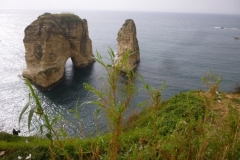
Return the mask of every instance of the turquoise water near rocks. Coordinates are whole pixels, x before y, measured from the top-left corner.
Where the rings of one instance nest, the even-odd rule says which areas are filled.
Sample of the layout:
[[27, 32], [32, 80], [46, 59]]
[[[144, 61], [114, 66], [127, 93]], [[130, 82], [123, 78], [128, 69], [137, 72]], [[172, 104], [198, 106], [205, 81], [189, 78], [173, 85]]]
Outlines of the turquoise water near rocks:
[[[87, 19], [88, 23], [90, 37], [92, 41], [94, 54], [98, 51], [106, 60], [108, 55], [107, 51], [110, 46], [115, 52], [117, 49], [117, 33], [126, 19], [134, 19], [137, 29], [137, 36], [139, 44], [141, 57], [141, 61], [136, 71], [141, 74], [150, 85], [158, 88], [165, 80], [168, 88], [163, 91], [163, 98], [166, 99], [182, 91], [202, 89], [201, 77], [209, 70], [221, 74], [223, 79], [220, 87], [222, 91], [232, 91], [235, 84], [239, 82], [240, 76], [239, 66], [240, 62], [240, 41], [233, 38], [240, 37], [240, 15], [191, 14], [183, 13], [133, 12], [101, 11], [69, 11], [83, 18]], [[11, 132], [12, 128], [18, 128], [18, 117], [21, 110], [27, 102], [29, 90], [20, 76], [22, 71], [26, 66], [24, 58], [25, 51], [23, 43], [24, 29], [40, 15], [46, 12], [57, 13], [61, 13], [61, 11], [30, 11], [0, 10], [0, 118], [0, 130], [4, 131]], [[72, 65], [71, 60], [68, 60], [65, 67], [66, 72], [64, 81], [52, 90], [44, 92], [37, 91], [42, 101], [44, 106], [51, 115], [62, 113], [65, 120], [76, 124], [73, 114], [68, 113], [68, 110], [74, 108], [77, 102], [80, 103], [91, 99], [92, 95], [84, 90], [82, 83], [88, 83], [96, 87], [102, 86], [99, 79], [104, 73], [99, 64], [95, 63], [92, 66], [85, 69], [77, 70]], [[107, 124], [104, 118], [95, 120], [93, 114], [97, 107], [88, 105], [80, 107], [80, 115], [84, 130], [87, 135], [95, 131], [96, 121], [100, 130], [105, 131]], [[40, 123], [35, 116], [32, 131], [29, 133], [27, 129], [26, 117], [20, 125], [22, 135], [36, 134], [36, 128]], [[129, 113], [142, 110], [135, 105], [140, 101], [148, 97], [145, 93], [141, 93], [139, 96], [134, 98]], [[137, 80], [136, 85], [140, 87], [141, 83]]]

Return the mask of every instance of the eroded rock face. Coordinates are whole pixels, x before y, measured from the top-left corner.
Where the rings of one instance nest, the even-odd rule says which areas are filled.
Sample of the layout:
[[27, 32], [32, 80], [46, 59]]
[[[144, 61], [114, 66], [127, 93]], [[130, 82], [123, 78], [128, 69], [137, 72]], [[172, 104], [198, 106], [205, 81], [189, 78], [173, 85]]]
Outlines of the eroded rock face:
[[[140, 60], [140, 55], [137, 37], [136, 36], [136, 27], [134, 21], [130, 19], [127, 19], [121, 28], [118, 33], [117, 42], [118, 40], [117, 58], [115, 62], [117, 64], [121, 63], [121, 70], [124, 72], [128, 71], [126, 70], [131, 70], [135, 68], [139, 62]], [[127, 50], [131, 54], [126, 60], [126, 65], [125, 65], [122, 63], [123, 55], [126, 54]]]
[[65, 65], [68, 58], [71, 58], [73, 63], [75, 67], [86, 67], [94, 62], [92, 50], [92, 43], [90, 37], [89, 39], [87, 22], [85, 19], [81, 19], [77, 16], [72, 14], [55, 14], [45, 13], [36, 20], [26, 27], [24, 40], [23, 40], [26, 52], [25, 53], [25, 57], [27, 68], [23, 70], [23, 77], [27, 78], [42, 89], [45, 89], [59, 82], [63, 78]]

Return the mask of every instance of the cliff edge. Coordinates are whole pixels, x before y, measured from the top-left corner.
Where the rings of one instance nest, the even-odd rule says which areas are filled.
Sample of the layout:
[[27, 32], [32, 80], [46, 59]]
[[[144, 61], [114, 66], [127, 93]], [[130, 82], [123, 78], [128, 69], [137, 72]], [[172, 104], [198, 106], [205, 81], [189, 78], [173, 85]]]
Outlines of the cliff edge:
[[88, 27], [87, 20], [79, 18], [77, 15], [71, 14], [55, 14], [45, 13], [25, 28], [25, 36], [23, 40], [26, 52], [25, 53], [25, 57], [27, 68], [23, 70], [23, 77], [27, 78], [40, 88], [45, 89], [57, 83], [63, 78], [65, 65], [68, 58], [71, 58], [74, 66], [79, 68], [86, 67], [90, 65], [94, 62], [94, 56], [92, 50], [92, 43], [88, 33]]

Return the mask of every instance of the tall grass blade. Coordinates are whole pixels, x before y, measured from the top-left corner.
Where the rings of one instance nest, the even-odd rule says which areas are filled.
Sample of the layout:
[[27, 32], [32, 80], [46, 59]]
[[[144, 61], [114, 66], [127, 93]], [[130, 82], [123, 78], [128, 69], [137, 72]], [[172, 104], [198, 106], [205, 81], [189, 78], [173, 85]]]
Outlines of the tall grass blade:
[[40, 107], [42, 109], [40, 100], [39, 99], [39, 98], [35, 92], [31, 84], [28, 79], [25, 79], [28, 86], [31, 92], [31, 93], [35, 100], [37, 107]]
[[20, 122], [22, 118], [23, 115], [28, 108], [30, 104], [30, 102], [28, 102], [24, 107], [21, 112], [19, 118], [19, 125], [20, 123]]
[[30, 127], [33, 115], [34, 112], [37, 107], [32, 108], [29, 112], [28, 119], [28, 129], [30, 132]]

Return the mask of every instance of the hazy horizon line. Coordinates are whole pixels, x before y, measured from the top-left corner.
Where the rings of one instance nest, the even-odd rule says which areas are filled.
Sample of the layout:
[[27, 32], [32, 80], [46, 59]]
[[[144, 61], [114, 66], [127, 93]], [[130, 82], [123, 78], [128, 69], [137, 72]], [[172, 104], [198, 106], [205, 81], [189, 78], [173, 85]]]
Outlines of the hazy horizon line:
[[85, 9], [38, 9], [40, 8], [36, 9], [22, 8], [0, 8], [0, 10], [19, 10], [23, 11], [21, 10], [28, 11], [46, 11], [44, 12], [55, 11], [65, 12], [72, 11], [103, 11], [110, 12], [108, 11], [115, 12], [113, 11], [118, 12], [146, 12], [163, 13], [183, 13], [200, 14], [210, 14], [227, 15], [240, 15], [240, 13], [227, 13], [211, 12], [199, 12], [183, 11], [160, 11], [152, 10], [154, 11], [146, 10], [117, 10], [113, 9], [115, 10], [108, 9], [110, 10], [105, 10], [97, 9], [99, 10]]

